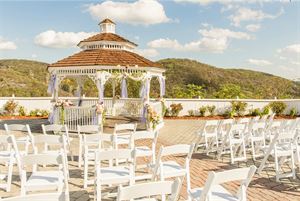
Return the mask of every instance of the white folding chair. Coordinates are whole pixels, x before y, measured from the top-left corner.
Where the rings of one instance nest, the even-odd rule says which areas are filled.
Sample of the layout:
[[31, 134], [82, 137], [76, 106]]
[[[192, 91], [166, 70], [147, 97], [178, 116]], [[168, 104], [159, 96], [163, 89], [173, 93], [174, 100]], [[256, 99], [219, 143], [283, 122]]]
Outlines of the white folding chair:
[[[83, 141], [82, 145], [84, 148], [83, 158], [84, 160], [84, 188], [87, 188], [88, 185], [93, 184], [93, 180], [89, 180], [88, 177], [88, 173], [89, 167], [90, 165], [94, 166], [95, 164], [95, 156], [96, 152], [108, 150], [112, 150], [113, 136], [114, 135], [108, 134], [84, 134], [83, 137]], [[109, 161], [110, 166], [112, 166], [112, 160]]]
[[[274, 159], [276, 175], [276, 181], [280, 181], [278, 180], [285, 177], [291, 177], [296, 178], [295, 171], [295, 161], [294, 154], [295, 148], [296, 150], [295, 143], [296, 139], [298, 139], [298, 133], [296, 132], [287, 132], [281, 131], [276, 134], [272, 140], [272, 141], [266, 150], [265, 156], [262, 161], [258, 169], [258, 174], [260, 174], [262, 170], [263, 170], [270, 155], [274, 158]], [[291, 172], [289, 172], [281, 173], [281, 169], [282, 165], [287, 162], [289, 162], [291, 166]]]
[[[248, 168], [241, 168], [229, 170], [221, 172], [210, 172], [203, 188], [196, 188], [189, 191], [189, 195], [193, 200], [202, 201], [212, 200], [217, 201], [247, 201], [247, 194], [246, 192], [249, 184], [257, 168], [253, 165]], [[220, 184], [231, 182], [233, 181], [241, 181], [240, 186], [235, 196]]]
[[2, 201], [69, 201], [69, 195], [68, 197], [67, 193], [42, 193], [40, 194], [36, 194], [20, 196], [13, 197], [2, 199], [0, 199]]
[[79, 145], [78, 162], [78, 167], [80, 168], [83, 162], [82, 157], [84, 152], [83, 151], [84, 148], [83, 143], [83, 134], [100, 134], [101, 132], [101, 126], [97, 125], [86, 125], [82, 126], [78, 125], [77, 128], [79, 140]]
[[[102, 187], [103, 185], [124, 184], [130, 184], [130, 185], [134, 184], [134, 175], [135, 177], [134, 168], [134, 164], [131, 162], [134, 161], [135, 153], [130, 149], [119, 149], [117, 150], [112, 150], [96, 152], [95, 171], [96, 172], [95, 179], [95, 193], [94, 200], [99, 201], [101, 201], [102, 195]], [[103, 167], [103, 161], [116, 160], [118, 159], [123, 159], [127, 161], [127, 164], [123, 164], [121, 165], [115, 164], [114, 166], [108, 167]]]
[[201, 128], [197, 130], [196, 129], [195, 134], [197, 137], [195, 144], [195, 150], [193, 151], [197, 152], [199, 150], [197, 149], [206, 145], [204, 144], [203, 143], [203, 138], [204, 134], [203, 134], [204, 132], [206, 121], [203, 121], [203, 126], [199, 127]]
[[206, 121], [206, 122], [204, 130], [203, 135], [205, 142], [206, 154], [208, 155], [210, 151], [214, 151], [218, 150], [218, 129], [220, 122], [221, 121], [215, 120]]
[[[62, 151], [62, 153], [64, 157], [68, 175], [69, 178], [68, 164], [68, 160], [67, 155], [69, 151], [67, 148], [67, 140], [65, 135], [57, 135], [41, 134], [37, 134], [39, 135], [34, 135], [33, 139], [34, 153], [35, 154], [60, 154]], [[41, 147], [43, 147], [42, 149], [38, 149]], [[45, 165], [42, 166], [46, 167]]]
[[42, 124], [42, 128], [43, 134], [51, 134], [60, 135], [64, 135], [66, 140], [67, 140], [67, 147], [68, 153], [66, 154], [70, 154], [72, 161], [74, 158], [71, 149], [71, 142], [72, 140], [69, 135], [69, 131], [67, 125], [54, 124], [46, 125]]
[[[21, 167], [21, 195], [25, 195], [29, 192], [40, 191], [52, 191], [63, 192], [64, 187], [68, 190], [68, 176], [67, 169], [64, 156], [63, 149], [61, 153], [53, 154], [55, 153], [49, 154], [36, 154], [28, 155], [21, 157], [20, 161]], [[33, 171], [31, 175], [27, 179], [27, 171], [26, 167], [31, 166], [37, 166], [39, 165], [54, 165], [58, 166], [56, 170], [41, 170]]]
[[[161, 196], [163, 200], [164, 195], [169, 195], [168, 199], [166, 200], [171, 201], [177, 201], [178, 196], [181, 183], [180, 179], [176, 179], [175, 181], [161, 181], [145, 183], [137, 184], [130, 186], [123, 187], [121, 186], [119, 187], [118, 192], [117, 201], [127, 201], [131, 200], [142, 201], [149, 200], [153, 201], [157, 201], [158, 200], [154, 197]], [[144, 198], [147, 197], [146, 199]]]
[[[147, 168], [152, 167], [155, 162], [156, 158], [155, 156], [156, 144], [158, 136], [158, 130], [156, 131], [136, 131], [131, 137], [131, 149], [135, 151], [136, 155], [135, 159], [143, 157], [145, 160], [146, 156], [150, 160], [148, 164], [144, 164], [138, 165], [136, 160], [135, 162], [134, 162], [136, 166], [135, 167], [136, 169]], [[136, 146], [136, 141], [140, 141], [141, 139], [142, 141], [149, 140], [152, 140], [151, 147], [145, 146]], [[151, 179], [152, 175], [153, 174], [142, 174], [135, 177], [135, 181], [140, 180]]]
[[229, 139], [229, 144], [231, 160], [231, 163], [234, 164], [234, 162], [239, 161], [243, 161], [247, 160], [246, 155], [245, 139], [244, 135], [245, 131], [245, 124], [236, 124], [231, 127], [231, 128], [228, 135]]
[[[168, 147], [161, 146], [159, 153], [158, 153], [156, 162], [153, 171], [152, 181], [156, 180], [157, 176], [161, 181], [163, 181], [168, 178], [175, 178], [182, 177], [182, 181], [184, 177], [186, 177], [187, 189], [189, 190], [191, 185], [190, 182], [190, 165], [189, 165], [195, 145], [196, 144], [187, 145], [189, 144], [176, 144], [178, 145], [166, 146]], [[164, 160], [165, 157], [175, 156], [176, 155], [185, 155], [185, 161], [183, 165], [180, 164], [173, 160]]]
[[228, 132], [228, 131], [233, 124], [235, 123], [234, 120], [235, 119], [224, 119], [223, 121], [222, 119], [218, 128], [218, 136], [219, 142], [223, 143], [222, 142], [222, 139], [225, 137]]
[[8, 165], [8, 168], [7, 173], [4, 173], [0, 171], [0, 180], [5, 180], [6, 178], [6, 183], [0, 183], [0, 188], [6, 190], [8, 193], [11, 189], [12, 178], [13, 170], [13, 165], [15, 164], [19, 165], [16, 160], [16, 155], [18, 155], [18, 150], [14, 135], [0, 135], [0, 164]]
[[20, 124], [13, 124], [7, 125], [9, 124], [4, 124], [4, 129], [5, 127], [6, 134], [10, 135], [14, 135], [17, 133], [15, 132], [19, 132], [26, 135], [22, 137], [17, 137], [15, 136], [16, 142], [18, 145], [22, 145], [24, 146], [24, 150], [21, 150], [19, 146], [19, 150], [20, 154], [24, 155], [28, 154], [29, 150], [29, 146], [32, 144], [32, 140], [33, 136], [31, 132], [30, 126], [27, 123], [26, 125]]
[[253, 160], [256, 160], [257, 157], [260, 157], [264, 155], [265, 146], [266, 146], [265, 140], [266, 130], [266, 123], [264, 122], [258, 122], [253, 124], [250, 134], [251, 148]]
[[119, 145], [125, 145], [130, 146], [130, 138], [131, 136], [136, 130], [137, 125], [135, 124], [116, 124], [114, 130], [113, 135], [114, 133], [114, 148], [117, 149], [119, 148]]

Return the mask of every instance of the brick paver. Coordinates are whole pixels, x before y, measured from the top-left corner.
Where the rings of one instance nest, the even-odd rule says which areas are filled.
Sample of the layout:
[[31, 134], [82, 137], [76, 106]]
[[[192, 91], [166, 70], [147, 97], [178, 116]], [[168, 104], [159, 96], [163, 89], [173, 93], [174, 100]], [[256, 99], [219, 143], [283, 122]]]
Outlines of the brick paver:
[[[279, 182], [275, 182], [275, 172], [273, 167], [264, 169], [261, 175], [255, 175], [248, 189], [248, 200], [252, 201], [269, 200], [280, 200], [300, 201], [300, 175], [298, 170], [296, 180], [291, 179], [283, 179]], [[210, 171], [217, 171], [253, 165], [259, 166], [260, 160], [254, 161], [249, 157], [248, 162], [240, 162], [234, 165], [230, 165], [229, 157], [225, 155], [219, 160], [217, 160], [215, 154], [211, 154], [208, 156], [200, 150], [199, 153], [194, 153], [191, 162], [191, 177], [192, 187], [199, 187], [203, 186]], [[203, 122], [199, 120], [165, 120], [165, 126], [160, 133], [158, 143], [158, 148], [162, 145], [166, 146], [181, 143], [193, 143], [197, 138], [194, 133], [203, 126]], [[78, 168], [76, 161], [70, 161], [69, 167], [70, 169], [70, 178], [69, 182], [70, 190], [70, 197], [72, 201], [85, 201], [93, 199], [94, 187], [90, 185], [87, 189], [83, 189], [83, 170]], [[13, 180], [12, 191], [8, 193], [0, 189], [0, 196], [5, 197], [14, 196], [20, 194], [20, 184], [16, 168], [14, 168], [14, 176]], [[40, 132], [39, 124], [46, 122], [44, 121], [31, 121], [30, 124], [34, 124], [34, 132]], [[76, 156], [78, 147], [78, 141], [76, 137], [72, 142], [72, 150]], [[111, 120], [107, 122], [110, 125], [105, 128], [105, 132], [112, 132], [112, 125], [119, 120]], [[236, 182], [225, 185], [230, 191], [235, 192], [236, 186], [239, 185]], [[180, 200], [186, 199], [186, 186], [184, 182], [181, 192]], [[184, 162], [182, 157], [172, 157], [172, 159], [176, 160], [180, 163]], [[104, 191], [115, 191], [114, 187], [109, 189], [105, 189]], [[140, 143], [143, 144], [149, 144], [148, 140]], [[115, 200], [107, 198], [106, 200]], [[1, 166], [1, 170], [5, 167]], [[0, 125], [1, 130], [2, 125]]]

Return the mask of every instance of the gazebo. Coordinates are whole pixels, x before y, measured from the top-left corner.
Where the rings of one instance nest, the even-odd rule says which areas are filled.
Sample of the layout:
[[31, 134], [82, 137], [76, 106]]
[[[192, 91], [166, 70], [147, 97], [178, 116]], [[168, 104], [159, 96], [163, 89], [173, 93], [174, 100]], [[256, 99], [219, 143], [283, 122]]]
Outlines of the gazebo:
[[[78, 47], [82, 49], [80, 52], [58, 61], [49, 65], [48, 70], [51, 75], [48, 90], [52, 95], [53, 109], [50, 121], [52, 123], [58, 123], [67, 124], [70, 130], [76, 130], [78, 125], [85, 125], [100, 124], [101, 117], [104, 113], [100, 108], [104, 108], [105, 114], [115, 116], [121, 115], [139, 117], [145, 117], [146, 107], [149, 107], [158, 114], [162, 114], [162, 106], [160, 101], [150, 100], [150, 81], [154, 78], [158, 79], [160, 86], [160, 97], [162, 98], [165, 93], [165, 78], [163, 74], [166, 70], [159, 68], [159, 64], [151, 61], [135, 53], [134, 50], [138, 45], [120, 36], [115, 33], [115, 23], [109, 19], [105, 19], [99, 23], [100, 29], [100, 33], [83, 40], [79, 42]], [[78, 86], [78, 100], [72, 104], [66, 103], [63, 99], [58, 97], [59, 86], [62, 80], [68, 77], [76, 79]], [[81, 99], [81, 90], [83, 86], [83, 76], [89, 77], [96, 84], [98, 92], [98, 98], [92, 99]], [[127, 79], [130, 79], [141, 82], [140, 98], [128, 98], [127, 93]], [[105, 98], [104, 93], [105, 85], [109, 79], [112, 82], [113, 98]], [[121, 83], [121, 95], [118, 99], [115, 92], [116, 81]]]

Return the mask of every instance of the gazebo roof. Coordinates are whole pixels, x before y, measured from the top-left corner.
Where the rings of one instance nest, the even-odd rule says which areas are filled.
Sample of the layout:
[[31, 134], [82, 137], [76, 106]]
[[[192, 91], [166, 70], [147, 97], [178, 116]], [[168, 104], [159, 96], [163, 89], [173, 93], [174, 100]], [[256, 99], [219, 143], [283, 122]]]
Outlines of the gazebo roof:
[[112, 33], [101, 33], [97, 34], [81, 41], [80, 41], [78, 45], [79, 45], [84, 42], [88, 42], [101, 41], [105, 41], [122, 42], [129, 43], [135, 46], [137, 46], [138, 45], [134, 43], [116, 34]]
[[137, 65], [139, 67], [161, 67], [158, 63], [153, 62], [135, 53], [128, 51], [124, 50], [108, 49], [87, 49], [89, 50], [84, 50], [80, 52], [49, 65], [47, 67], [60, 67], [93, 66], [97, 65], [104, 66], [133, 66]]

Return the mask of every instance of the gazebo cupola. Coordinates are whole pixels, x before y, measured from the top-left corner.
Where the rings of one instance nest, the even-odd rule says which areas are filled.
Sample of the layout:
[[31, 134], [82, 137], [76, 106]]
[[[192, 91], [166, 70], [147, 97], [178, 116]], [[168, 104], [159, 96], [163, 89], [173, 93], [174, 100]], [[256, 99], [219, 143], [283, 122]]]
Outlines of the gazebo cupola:
[[111, 33], [115, 34], [115, 23], [111, 20], [107, 18], [105, 19], [99, 23], [100, 29], [100, 33]]
[[78, 44], [79, 47], [84, 50], [93, 49], [108, 49], [125, 50], [130, 51], [132, 52], [137, 46], [136, 44], [120, 36], [115, 33], [116, 26], [114, 22], [109, 19], [105, 19], [99, 23], [100, 29], [100, 34], [95, 35], [82, 41]]

